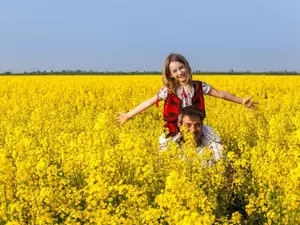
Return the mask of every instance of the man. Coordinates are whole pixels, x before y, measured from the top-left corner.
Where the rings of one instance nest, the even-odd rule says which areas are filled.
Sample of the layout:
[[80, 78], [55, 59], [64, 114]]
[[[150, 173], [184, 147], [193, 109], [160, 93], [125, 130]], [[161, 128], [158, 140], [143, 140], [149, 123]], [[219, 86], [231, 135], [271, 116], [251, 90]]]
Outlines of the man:
[[[193, 106], [187, 106], [182, 109], [178, 117], [178, 126], [181, 130], [177, 135], [171, 138], [171, 141], [176, 142], [180, 147], [184, 141], [184, 132], [182, 132], [182, 126], [190, 133], [194, 134], [195, 143], [197, 147], [195, 148], [196, 152], [202, 154], [205, 147], [207, 147], [212, 151], [213, 155], [213, 159], [209, 161], [209, 165], [212, 165], [213, 162], [221, 159], [223, 155], [223, 151], [219, 136], [213, 133], [210, 127], [203, 125], [204, 116], [204, 112], [201, 111]], [[169, 140], [162, 136], [159, 139], [161, 151], [167, 148], [167, 144]]]

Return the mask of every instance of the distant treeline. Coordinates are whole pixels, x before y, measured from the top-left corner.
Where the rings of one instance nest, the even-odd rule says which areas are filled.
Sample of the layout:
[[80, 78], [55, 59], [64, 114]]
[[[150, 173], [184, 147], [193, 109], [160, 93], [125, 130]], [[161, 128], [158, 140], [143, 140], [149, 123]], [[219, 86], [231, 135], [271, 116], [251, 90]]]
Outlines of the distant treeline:
[[[23, 76], [30, 75], [150, 75], [148, 74], [155, 75], [161, 75], [161, 71], [126, 71], [128, 72], [122, 71], [95, 71], [91, 70], [87, 71], [85, 70], [81, 70], [77, 69], [79, 70], [70, 70], [52, 71], [54, 70], [48, 71], [33, 71], [29, 72], [25, 71], [22, 73], [14, 73], [10, 71], [4, 72], [5, 73], [0, 73], [0, 75], [25, 75]], [[240, 71], [236, 71], [232, 70], [224, 72], [212, 72], [196, 70], [197, 71], [193, 71], [194, 76], [195, 75], [199, 74], [208, 75], [245, 75], [249, 74], [254, 75], [300, 75], [300, 72], [294, 71], [272, 71], [262, 72]]]

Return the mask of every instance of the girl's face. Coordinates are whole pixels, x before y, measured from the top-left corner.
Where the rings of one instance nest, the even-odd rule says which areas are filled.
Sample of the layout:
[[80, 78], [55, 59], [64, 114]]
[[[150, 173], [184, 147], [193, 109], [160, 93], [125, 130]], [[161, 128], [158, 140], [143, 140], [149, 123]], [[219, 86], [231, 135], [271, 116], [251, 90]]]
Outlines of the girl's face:
[[186, 84], [188, 81], [190, 77], [190, 72], [186, 66], [180, 62], [176, 61], [169, 63], [170, 77], [172, 77], [173, 78], [181, 84]]

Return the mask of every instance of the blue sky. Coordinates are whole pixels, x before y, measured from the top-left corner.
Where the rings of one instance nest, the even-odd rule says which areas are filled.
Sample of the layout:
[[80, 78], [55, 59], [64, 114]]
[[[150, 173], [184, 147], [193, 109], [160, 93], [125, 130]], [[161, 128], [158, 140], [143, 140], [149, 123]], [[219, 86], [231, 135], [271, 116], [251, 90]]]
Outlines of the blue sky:
[[253, 0], [249, 1], [233, 0], [147, 0], [111, 0], [107, 1], [93, 0], [29, 0], [25, 1], [17, 0], [0, 0], [0, 72], [10, 71], [17, 72], [40, 70], [48, 70], [77, 69], [106, 71], [161, 70], [165, 57], [171, 52], [177, 52], [183, 54], [191, 64], [192, 70], [213, 71], [228, 71], [232, 69], [236, 71], [260, 71], [279, 70], [300, 71], [300, 0]]

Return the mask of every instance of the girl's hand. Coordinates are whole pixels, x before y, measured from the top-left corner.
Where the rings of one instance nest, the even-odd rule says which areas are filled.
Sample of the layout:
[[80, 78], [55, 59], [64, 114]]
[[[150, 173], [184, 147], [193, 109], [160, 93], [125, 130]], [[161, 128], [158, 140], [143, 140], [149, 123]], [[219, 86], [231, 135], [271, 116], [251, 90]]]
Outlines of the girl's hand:
[[123, 112], [117, 114], [120, 115], [115, 119], [116, 121], [117, 122], [121, 124], [125, 123], [129, 118], [127, 114], [128, 113], [121, 113]]
[[254, 97], [252, 96], [244, 99], [243, 100], [242, 104], [248, 109], [252, 109], [250, 108], [256, 109], [257, 107], [258, 102], [254, 102], [250, 100]]

